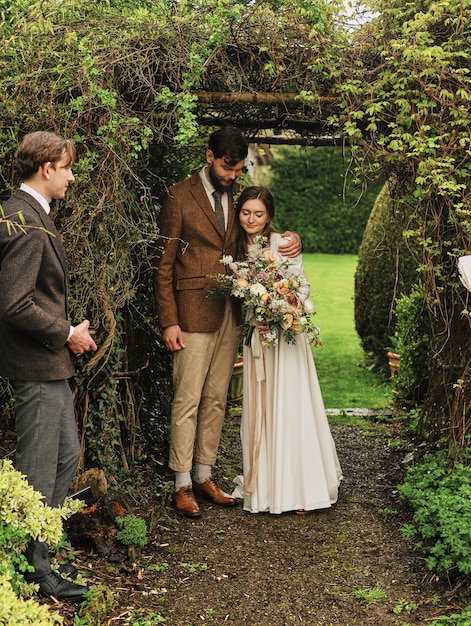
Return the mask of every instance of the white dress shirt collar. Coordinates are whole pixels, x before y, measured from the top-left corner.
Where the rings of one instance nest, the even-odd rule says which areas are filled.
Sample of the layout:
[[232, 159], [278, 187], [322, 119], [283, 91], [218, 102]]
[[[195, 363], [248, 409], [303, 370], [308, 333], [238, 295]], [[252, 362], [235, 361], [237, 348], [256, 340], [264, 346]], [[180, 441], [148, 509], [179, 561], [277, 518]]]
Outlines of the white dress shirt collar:
[[[208, 197], [214, 210], [215, 198], [214, 200], [213, 192], [216, 191], [215, 187], [207, 177], [205, 171], [207, 166], [205, 166], [200, 170], [199, 174]], [[229, 201], [227, 192], [223, 192], [221, 199], [225, 217], [226, 225], [228, 218], [228, 209]]]
[[36, 199], [40, 204], [49, 216], [50, 210], [50, 206], [46, 199], [40, 194], [23, 182], [20, 187], [21, 190], [27, 193]]
[[207, 166], [204, 166], [200, 171], [200, 176], [207, 194], [211, 201], [213, 200], [212, 195], [212, 194], [215, 190], [215, 188], [211, 182], [207, 177], [206, 175], [206, 171], [205, 171]]

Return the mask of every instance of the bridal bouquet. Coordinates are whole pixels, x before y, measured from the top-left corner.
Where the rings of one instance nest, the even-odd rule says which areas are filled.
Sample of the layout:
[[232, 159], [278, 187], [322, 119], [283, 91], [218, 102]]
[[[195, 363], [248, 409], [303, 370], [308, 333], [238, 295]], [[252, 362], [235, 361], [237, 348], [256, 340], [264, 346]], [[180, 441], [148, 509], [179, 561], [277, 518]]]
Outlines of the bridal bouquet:
[[268, 325], [269, 329], [261, 338], [264, 346], [277, 346], [280, 336], [288, 343], [294, 343], [296, 334], [305, 333], [312, 345], [321, 345], [319, 330], [313, 323], [313, 305], [309, 299], [302, 301], [300, 290], [305, 283], [304, 277], [288, 272], [290, 261], [277, 262], [272, 251], [267, 245], [267, 238], [259, 236], [254, 241], [261, 246], [256, 256], [243, 261], [234, 261], [231, 255], [223, 257], [221, 262], [231, 270], [231, 274], [221, 274], [217, 276], [218, 286], [211, 290], [210, 295], [232, 296], [241, 299], [246, 321], [243, 331], [247, 345], [250, 341], [251, 336], [257, 325]]

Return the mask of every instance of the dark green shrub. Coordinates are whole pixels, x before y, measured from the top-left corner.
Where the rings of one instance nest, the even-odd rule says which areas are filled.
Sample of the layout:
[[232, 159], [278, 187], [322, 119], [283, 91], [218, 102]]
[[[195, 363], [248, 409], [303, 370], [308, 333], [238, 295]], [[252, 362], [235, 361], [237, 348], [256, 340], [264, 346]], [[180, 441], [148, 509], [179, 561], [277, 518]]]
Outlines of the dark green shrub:
[[116, 518], [116, 524], [120, 529], [115, 537], [124, 544], [128, 546], [133, 546], [137, 548], [143, 548], [147, 542], [147, 528], [145, 520], [136, 516], [131, 514], [121, 518]]
[[429, 313], [424, 301], [424, 291], [420, 285], [415, 285], [409, 295], [402, 295], [396, 302], [396, 335], [399, 339], [400, 345], [400, 368], [394, 382], [396, 393], [395, 401], [398, 406], [411, 408], [421, 403], [427, 388], [428, 380], [431, 325]]
[[390, 338], [395, 332], [396, 321], [395, 312], [395, 299], [405, 293], [409, 293], [412, 285], [416, 280], [416, 265], [404, 242], [402, 234], [406, 226], [409, 212], [404, 208], [396, 206], [391, 198], [391, 184], [386, 184], [378, 196], [366, 227], [360, 248], [358, 265], [355, 276], [355, 325], [365, 351], [372, 354], [377, 363], [386, 363], [386, 348], [392, 344]]

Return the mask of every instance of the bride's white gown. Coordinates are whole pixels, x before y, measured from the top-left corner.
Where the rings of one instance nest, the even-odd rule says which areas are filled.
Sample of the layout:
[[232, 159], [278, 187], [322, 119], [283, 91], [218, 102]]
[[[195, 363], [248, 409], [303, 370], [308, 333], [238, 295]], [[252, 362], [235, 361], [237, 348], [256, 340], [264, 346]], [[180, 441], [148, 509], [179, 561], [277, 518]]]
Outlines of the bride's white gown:
[[[267, 347], [262, 346], [261, 355], [265, 373], [265, 380], [257, 381], [253, 352], [251, 346], [244, 346], [244, 394], [241, 430], [244, 476], [242, 482], [244, 509], [253, 513], [268, 512], [275, 514], [302, 509], [307, 511], [329, 507], [337, 501], [341, 470], [326, 414], [310, 345], [305, 335], [301, 334], [296, 337], [296, 344], [288, 344], [281, 338], [277, 346]], [[291, 260], [290, 271], [296, 274], [304, 274], [302, 256]], [[276, 257], [280, 236], [276, 234], [271, 237], [271, 248]], [[278, 255], [277, 260], [284, 259]]]

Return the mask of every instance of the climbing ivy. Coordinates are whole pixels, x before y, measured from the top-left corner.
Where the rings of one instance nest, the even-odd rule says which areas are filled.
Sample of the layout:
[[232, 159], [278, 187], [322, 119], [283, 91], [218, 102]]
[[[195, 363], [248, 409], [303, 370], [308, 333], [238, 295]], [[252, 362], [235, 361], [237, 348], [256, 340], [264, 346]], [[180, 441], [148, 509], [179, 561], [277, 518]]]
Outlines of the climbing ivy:
[[[346, 135], [352, 139], [357, 168], [370, 177], [382, 175], [395, 182], [390, 195], [409, 213], [410, 228], [404, 228], [404, 237], [415, 257], [416, 269], [423, 286], [424, 300], [431, 322], [430, 376], [423, 411], [431, 425], [430, 437], [440, 438], [444, 428], [450, 433], [449, 444], [455, 449], [464, 444], [469, 425], [469, 364], [471, 358], [468, 321], [462, 312], [467, 294], [457, 278], [456, 259], [470, 251], [471, 203], [469, 180], [471, 169], [469, 132], [471, 89], [471, 6], [462, 0], [422, 0], [418, 2], [377, 0], [374, 5], [378, 12], [374, 19], [355, 35], [355, 43], [334, 89], [342, 102], [343, 113], [330, 122], [341, 124]], [[465, 381], [457, 392], [457, 379]]]
[[[159, 466], [166, 462], [166, 427], [171, 390], [168, 385], [169, 355], [162, 345], [154, 316], [151, 279], [157, 220], [161, 199], [166, 187], [202, 165], [208, 132], [223, 121], [211, 105], [200, 105], [199, 92], [244, 91], [282, 92], [306, 86], [306, 68], [335, 37], [332, 19], [333, 5], [328, 2], [231, 2], [227, 0], [184, 1], [150, 0], [91, 2], [87, 0], [20, 0], [14, 3], [0, 0], [0, 185], [2, 202], [18, 182], [12, 170], [12, 156], [20, 138], [27, 132], [41, 128], [57, 131], [77, 142], [77, 160], [74, 166], [76, 181], [65, 200], [54, 208], [55, 220], [65, 243], [69, 262], [71, 321], [88, 318], [96, 329], [97, 353], [79, 359], [74, 384], [75, 401], [83, 449], [82, 467], [92, 464], [104, 467], [111, 481], [146, 458]], [[310, 105], [299, 103], [295, 107], [306, 117]], [[236, 115], [241, 106], [235, 104], [229, 115]], [[262, 117], [273, 112], [264, 108]]]
[[12, 154], [22, 134], [40, 128], [57, 130], [77, 143], [76, 183], [66, 199], [55, 208], [55, 218], [66, 245], [70, 266], [70, 308], [73, 321], [88, 317], [97, 329], [98, 353], [79, 363], [74, 387], [84, 452], [83, 463], [111, 464], [110, 474], [133, 466], [146, 452], [141, 419], [158, 431], [159, 451], [152, 450], [156, 463], [164, 462], [168, 395], [161, 383], [168, 376], [169, 360], [155, 325], [151, 291], [153, 245], [160, 202], [165, 188], [201, 165], [208, 131], [224, 123], [241, 124], [249, 138], [272, 123], [280, 133], [295, 119], [300, 124], [317, 124], [317, 132], [341, 135], [350, 145], [357, 181], [390, 180], [395, 201], [411, 215], [405, 241], [410, 241], [432, 323], [429, 384], [425, 407], [435, 438], [447, 427], [455, 447], [465, 441], [471, 392], [469, 332], [464, 291], [456, 277], [456, 257], [469, 251], [470, 225], [469, 156], [471, 7], [463, 0], [371, 0], [376, 16], [356, 31], [343, 30], [337, 16], [340, 3], [315, 0], [262, 1], [196, 0], [109, 0], [99, 3], [86, 0], [0, 0], [0, 201], [18, 184], [12, 171]]

